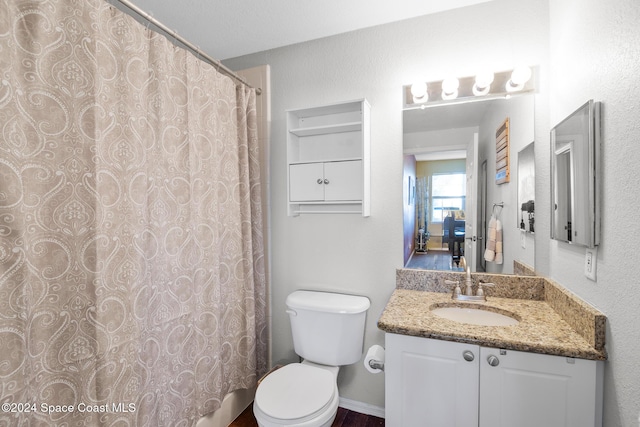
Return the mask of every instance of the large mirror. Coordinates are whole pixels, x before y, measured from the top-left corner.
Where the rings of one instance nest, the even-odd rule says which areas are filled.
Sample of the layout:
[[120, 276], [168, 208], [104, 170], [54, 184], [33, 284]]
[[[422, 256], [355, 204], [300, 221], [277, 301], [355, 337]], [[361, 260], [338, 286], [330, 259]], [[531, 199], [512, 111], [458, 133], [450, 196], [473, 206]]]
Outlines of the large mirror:
[[[516, 218], [520, 208], [517, 204], [516, 159], [519, 151], [534, 140], [534, 94], [513, 97], [421, 108], [408, 108], [403, 111], [404, 192], [404, 258], [406, 267], [445, 270], [460, 270], [459, 260], [462, 255], [471, 270], [513, 274], [513, 260], [520, 260], [520, 245], [505, 244], [504, 264], [498, 265], [485, 261], [484, 256], [488, 220], [494, 212], [502, 222], [504, 238], [518, 239], [519, 233]], [[511, 148], [512, 178], [510, 183], [496, 185], [496, 131], [509, 116], [512, 128]], [[529, 265], [535, 249], [532, 236], [526, 250], [531, 254], [524, 257]]]
[[551, 237], [556, 240], [591, 248], [599, 244], [599, 172], [600, 130], [600, 103], [590, 100], [556, 126], [551, 131], [552, 210], [551, 217]]

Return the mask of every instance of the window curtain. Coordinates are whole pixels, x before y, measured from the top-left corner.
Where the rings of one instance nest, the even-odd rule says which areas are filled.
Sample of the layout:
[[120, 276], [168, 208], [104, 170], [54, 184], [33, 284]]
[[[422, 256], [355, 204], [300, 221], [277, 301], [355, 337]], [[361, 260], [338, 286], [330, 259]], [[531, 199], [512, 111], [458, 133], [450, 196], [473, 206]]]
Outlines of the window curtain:
[[267, 367], [267, 312], [255, 91], [239, 84], [102, 0], [0, 0], [0, 399], [3, 404], [0, 425], [131, 426], [194, 426], [201, 415], [217, 410], [227, 392], [254, 386]]

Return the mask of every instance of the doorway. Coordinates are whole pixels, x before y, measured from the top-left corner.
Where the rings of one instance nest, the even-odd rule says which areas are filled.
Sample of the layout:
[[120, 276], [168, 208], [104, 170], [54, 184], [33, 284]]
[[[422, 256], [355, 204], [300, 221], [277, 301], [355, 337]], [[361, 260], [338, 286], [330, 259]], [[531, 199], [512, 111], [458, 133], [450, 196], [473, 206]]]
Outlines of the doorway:
[[466, 204], [466, 163], [464, 150], [455, 153], [445, 152], [430, 156], [416, 156], [415, 177], [415, 204], [411, 213], [416, 226], [412, 230], [415, 241], [415, 249], [406, 262], [405, 268], [444, 270], [459, 270], [458, 261], [464, 254], [464, 220]]

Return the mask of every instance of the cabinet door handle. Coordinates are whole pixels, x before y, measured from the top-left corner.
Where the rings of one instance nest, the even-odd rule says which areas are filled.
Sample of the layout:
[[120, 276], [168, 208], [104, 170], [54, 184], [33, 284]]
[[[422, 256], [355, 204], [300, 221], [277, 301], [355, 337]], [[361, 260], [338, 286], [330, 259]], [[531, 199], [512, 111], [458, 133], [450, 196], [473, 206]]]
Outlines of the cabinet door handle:
[[324, 184], [329, 184], [329, 180], [325, 178], [324, 180]]
[[487, 357], [487, 361], [489, 365], [494, 367], [499, 365], [500, 362], [498, 357], [494, 355], [490, 355]]
[[472, 351], [467, 350], [463, 352], [463, 357], [466, 361], [470, 362], [474, 360], [475, 357]]
[[323, 180], [320, 178], [317, 179], [317, 184], [323, 184]]

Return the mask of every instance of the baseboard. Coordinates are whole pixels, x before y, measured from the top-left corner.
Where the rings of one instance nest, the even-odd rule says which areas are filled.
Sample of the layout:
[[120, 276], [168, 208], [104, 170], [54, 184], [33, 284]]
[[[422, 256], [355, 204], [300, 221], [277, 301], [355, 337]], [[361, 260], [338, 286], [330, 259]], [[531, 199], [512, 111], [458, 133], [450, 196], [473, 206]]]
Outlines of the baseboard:
[[415, 253], [415, 251], [412, 251], [409, 257], [403, 267], [406, 268], [409, 264], [411, 261]]
[[380, 418], [385, 418], [385, 411], [384, 407], [372, 405], [366, 403], [340, 397], [339, 402], [339, 406], [346, 409], [363, 414], [370, 415]]

